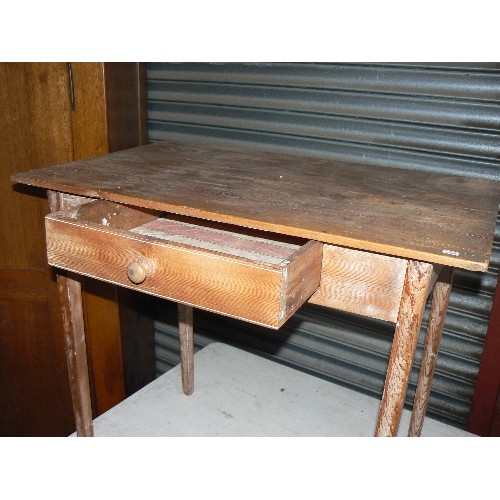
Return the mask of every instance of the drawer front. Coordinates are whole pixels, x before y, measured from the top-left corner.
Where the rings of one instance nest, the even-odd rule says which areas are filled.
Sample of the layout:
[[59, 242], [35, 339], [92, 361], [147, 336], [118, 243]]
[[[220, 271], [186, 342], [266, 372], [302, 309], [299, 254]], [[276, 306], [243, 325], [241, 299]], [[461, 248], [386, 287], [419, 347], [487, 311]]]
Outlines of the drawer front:
[[51, 265], [200, 308], [273, 328], [281, 326], [314, 292], [318, 288], [321, 270], [321, 243], [309, 242], [297, 252], [297, 258], [286, 261], [285, 265], [271, 266], [208, 251], [194, 247], [165, 243], [120, 230], [107, 229], [48, 215], [46, 219], [47, 247], [48, 261]]

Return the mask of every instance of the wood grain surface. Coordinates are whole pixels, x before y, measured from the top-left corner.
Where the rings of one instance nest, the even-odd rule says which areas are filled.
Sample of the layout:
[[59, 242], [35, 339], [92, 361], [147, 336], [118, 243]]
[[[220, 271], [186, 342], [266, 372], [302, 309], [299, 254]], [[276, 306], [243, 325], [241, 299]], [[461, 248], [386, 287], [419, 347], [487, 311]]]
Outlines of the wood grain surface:
[[321, 280], [319, 288], [308, 301], [312, 303], [396, 323], [406, 270], [406, 260], [398, 258], [330, 245], [323, 245], [322, 271]]
[[[81, 276], [70, 273], [58, 273], [56, 277], [59, 295], [61, 314], [63, 325], [67, 365], [77, 436], [88, 437], [93, 436], [93, 410], [91, 385], [92, 381], [89, 359], [88, 330], [85, 320], [85, 315], [82, 284], [83, 280]], [[76, 210], [79, 202], [86, 203], [84, 198], [76, 199], [72, 196], [49, 190], [47, 194], [50, 210], [57, 211], [71, 209]]]
[[341, 162], [311, 157], [264, 152], [250, 149], [232, 149], [185, 143], [166, 142], [153, 144], [73, 163], [26, 172], [13, 176], [14, 181], [80, 195], [105, 199], [149, 208], [286, 234], [338, 245], [477, 271], [486, 271], [489, 262], [500, 196], [500, 183], [456, 176]]
[[73, 160], [67, 67], [65, 63], [27, 63], [1, 62], [0, 67], [0, 300], [0, 437], [17, 437], [66, 436], [75, 430], [65, 351], [63, 326], [61, 318], [58, 290], [53, 271], [46, 263], [45, 241], [42, 221], [49, 209], [45, 193], [36, 188], [13, 186], [9, 181], [11, 175], [24, 170], [66, 162]]
[[[321, 269], [321, 243], [315, 241], [307, 242], [291, 253], [287, 247], [287, 258], [282, 257], [277, 265], [260, 260], [234, 256], [228, 253], [162, 240], [124, 230], [117, 226], [120, 220], [128, 228], [131, 219], [124, 214], [135, 211], [129, 207], [114, 208], [113, 203], [97, 201], [94, 208], [90, 203], [79, 208], [52, 214], [46, 217], [47, 252], [49, 264], [71, 271], [179, 302], [274, 328], [278, 328], [309, 298], [319, 285]], [[132, 282], [128, 272], [130, 265], [136, 263], [148, 267], [143, 279]], [[136, 222], [144, 218], [149, 218], [150, 214], [138, 211], [135, 217]], [[92, 215], [92, 220], [82, 221], [80, 217]]]
[[179, 342], [181, 366], [182, 389], [185, 395], [191, 395], [194, 391], [194, 342], [193, 319], [193, 308], [182, 304], [178, 304], [178, 316]]
[[376, 427], [376, 436], [390, 437], [396, 436], [404, 403], [419, 332], [429, 287], [432, 277], [432, 265], [412, 260], [408, 261], [402, 297], [391, 350], [383, 394]]
[[436, 364], [438, 352], [444, 325], [448, 303], [452, 287], [453, 273], [453, 269], [448, 267], [444, 267], [438, 277], [434, 287], [431, 309], [429, 317], [422, 356], [421, 367], [419, 373], [410, 422], [408, 436], [413, 437], [420, 436], [422, 431], [424, 418], [426, 411]]
[[89, 376], [86, 341], [85, 343], [84, 323], [82, 305], [81, 277], [74, 275], [67, 276], [59, 274], [57, 278], [61, 303], [61, 308], [64, 330], [64, 335], [67, 357], [70, 386], [71, 390], [77, 435], [84, 437], [89, 437], [93, 436], [92, 408], [89, 385]]

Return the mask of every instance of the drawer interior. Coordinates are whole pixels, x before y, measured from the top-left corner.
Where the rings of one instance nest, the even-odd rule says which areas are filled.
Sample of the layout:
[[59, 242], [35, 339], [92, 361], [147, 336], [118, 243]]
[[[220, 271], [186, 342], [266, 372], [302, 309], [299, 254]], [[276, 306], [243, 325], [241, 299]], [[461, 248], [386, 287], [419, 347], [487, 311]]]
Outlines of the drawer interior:
[[265, 264], [278, 265], [287, 259], [292, 258], [293, 254], [301, 248], [301, 244], [277, 240], [228, 230], [193, 223], [193, 221], [179, 220], [166, 216], [143, 224], [129, 230], [133, 233], [178, 244], [191, 246]]
[[97, 200], [66, 211], [59, 212], [51, 216], [74, 220], [74, 222], [124, 231], [153, 240], [158, 240], [182, 246], [193, 247], [271, 266], [278, 266], [284, 262], [289, 262], [298, 251], [306, 244], [308, 240], [247, 228], [184, 216], [114, 203], [103, 200]]

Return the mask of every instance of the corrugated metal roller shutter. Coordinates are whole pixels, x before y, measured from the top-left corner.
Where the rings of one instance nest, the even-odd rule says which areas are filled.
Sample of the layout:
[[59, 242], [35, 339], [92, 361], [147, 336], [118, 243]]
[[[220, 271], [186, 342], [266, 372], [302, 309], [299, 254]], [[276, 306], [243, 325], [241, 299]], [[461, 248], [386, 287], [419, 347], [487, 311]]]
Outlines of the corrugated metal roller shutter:
[[[176, 140], [250, 145], [268, 150], [293, 152], [372, 164], [383, 165], [431, 171], [441, 171], [492, 179], [500, 177], [500, 64], [452, 64], [430, 65], [402, 64], [155, 64], [148, 65], [149, 141]], [[220, 339], [322, 377], [378, 397], [382, 392], [394, 325], [306, 305], [278, 333], [199, 311], [195, 315], [197, 347]], [[485, 274], [457, 271], [428, 410], [434, 417], [462, 428], [466, 426], [500, 263], [500, 230], [498, 225], [494, 252], [489, 271]], [[161, 302], [156, 327], [158, 373], [162, 372], [178, 362], [175, 305]], [[407, 400], [411, 402], [418, 371], [414, 370]], [[421, 333], [418, 358], [426, 322], [428, 308]]]

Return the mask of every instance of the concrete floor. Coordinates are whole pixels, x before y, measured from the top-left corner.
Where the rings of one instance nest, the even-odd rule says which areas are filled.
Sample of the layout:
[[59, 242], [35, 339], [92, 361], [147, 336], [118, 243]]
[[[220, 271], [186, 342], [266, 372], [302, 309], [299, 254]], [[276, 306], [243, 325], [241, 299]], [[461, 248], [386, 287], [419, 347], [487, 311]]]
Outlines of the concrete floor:
[[[323, 436], [373, 436], [379, 405], [379, 400], [339, 386], [221, 343], [213, 343], [195, 354], [195, 393], [188, 397], [183, 394], [181, 388], [180, 366], [175, 367], [129, 398], [99, 417], [94, 422], [95, 436], [232, 436]], [[440, 437], [460, 437], [473, 435], [453, 427], [426, 417], [422, 435]], [[404, 437], [408, 427], [410, 411], [404, 410], [398, 434]]]

